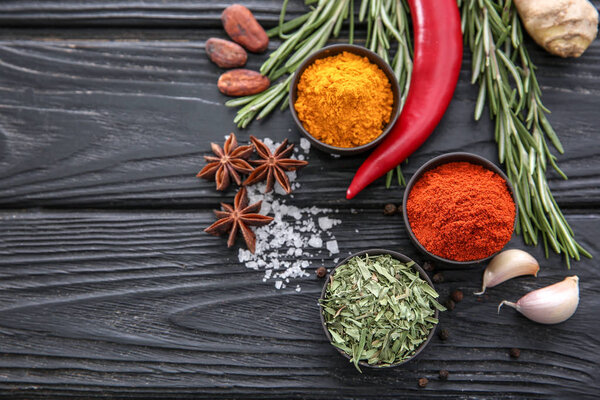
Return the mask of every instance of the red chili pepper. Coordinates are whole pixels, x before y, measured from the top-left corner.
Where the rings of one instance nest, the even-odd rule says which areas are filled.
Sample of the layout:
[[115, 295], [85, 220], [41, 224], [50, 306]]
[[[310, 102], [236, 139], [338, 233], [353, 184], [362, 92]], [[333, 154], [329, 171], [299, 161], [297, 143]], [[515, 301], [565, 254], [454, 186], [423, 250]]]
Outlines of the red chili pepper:
[[413, 24], [414, 40], [414, 61], [410, 87], [404, 107], [398, 121], [386, 138], [361, 165], [347, 191], [346, 198], [350, 199], [375, 180], [397, 166], [425, 142], [439, 122], [449, 104], [458, 80], [462, 59], [462, 38], [460, 17], [456, 0], [408, 0]]

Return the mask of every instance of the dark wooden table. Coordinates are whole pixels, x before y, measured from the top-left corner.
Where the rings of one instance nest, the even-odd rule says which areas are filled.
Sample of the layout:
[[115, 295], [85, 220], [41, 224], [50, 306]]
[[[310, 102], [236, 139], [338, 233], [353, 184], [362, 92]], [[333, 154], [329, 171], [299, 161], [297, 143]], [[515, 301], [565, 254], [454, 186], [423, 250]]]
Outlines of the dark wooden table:
[[[293, 280], [287, 289], [275, 290], [272, 281], [262, 282], [263, 272], [246, 268], [237, 260], [237, 249], [226, 249], [225, 240], [201, 232], [213, 221], [212, 209], [233, 198], [233, 190], [218, 194], [209, 182], [194, 178], [212, 141], [221, 142], [224, 134], [234, 130], [243, 142], [250, 134], [281, 140], [288, 136], [297, 144], [300, 137], [287, 111], [240, 131], [231, 123], [236, 110], [226, 108], [215, 84], [220, 70], [204, 56], [204, 41], [211, 36], [224, 37], [218, 17], [227, 2], [175, 1], [52, 1], [14, 0], [0, 3], [0, 396], [15, 398], [61, 397], [194, 398], [488, 398], [594, 398], [600, 394], [600, 269], [597, 265], [600, 233], [600, 161], [598, 135], [600, 116], [600, 41], [596, 41], [581, 59], [565, 60], [551, 56], [530, 43], [552, 122], [563, 142], [566, 152], [558, 160], [570, 179], [565, 182], [550, 172], [550, 186], [579, 240], [597, 258], [574, 263], [570, 271], [558, 255], [545, 260], [541, 248], [526, 247], [516, 235], [510, 245], [530, 251], [542, 262], [539, 277], [510, 280], [479, 299], [469, 294], [480, 287], [482, 267], [454, 268], [438, 264], [447, 279], [438, 288], [444, 300], [452, 289], [461, 288], [467, 295], [454, 311], [443, 313], [440, 325], [451, 332], [447, 343], [435, 338], [419, 359], [398, 369], [360, 374], [328, 344], [320, 327], [316, 300], [323, 283], [311, 272], [320, 265], [332, 266], [333, 256], [312, 263], [310, 277]], [[421, 262], [424, 258], [410, 245], [400, 218], [382, 215], [383, 204], [401, 201], [402, 188], [385, 189], [380, 180], [351, 202], [344, 199], [345, 189], [363, 156], [336, 159], [312, 149], [309, 155], [310, 165], [299, 174], [300, 187], [288, 204], [335, 208], [343, 223], [333, 228], [342, 253], [377, 246], [401, 251]], [[477, 124], [472, 118], [476, 89], [469, 84], [470, 57], [467, 52], [453, 102], [433, 137], [411, 157], [405, 170], [408, 177], [430, 157], [463, 149], [497, 161], [491, 123], [485, 118]], [[580, 276], [581, 302], [576, 314], [567, 322], [553, 327], [534, 324], [508, 308], [497, 316], [496, 307], [501, 299], [515, 300], [528, 291], [561, 280], [570, 273]], [[274, 26], [282, 2], [278, 0], [245, 1], [265, 26]], [[291, 16], [305, 10], [299, 0], [289, 5]], [[265, 56], [250, 56], [249, 67], [257, 69]], [[451, 372], [447, 383], [436, 379], [440, 368]], [[520, 359], [510, 359], [508, 352], [513, 346], [521, 349]], [[431, 379], [426, 389], [416, 387], [419, 376]]]

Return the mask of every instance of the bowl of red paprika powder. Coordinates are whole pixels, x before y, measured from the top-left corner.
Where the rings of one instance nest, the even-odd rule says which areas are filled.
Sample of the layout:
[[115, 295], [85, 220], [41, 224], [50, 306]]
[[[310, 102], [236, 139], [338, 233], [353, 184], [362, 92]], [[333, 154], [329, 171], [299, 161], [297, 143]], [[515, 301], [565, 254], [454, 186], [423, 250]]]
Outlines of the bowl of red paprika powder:
[[290, 83], [289, 104], [292, 116], [302, 134], [318, 149], [331, 154], [344, 155], [354, 155], [370, 150], [379, 144], [392, 129], [400, 113], [400, 92], [398, 83], [393, 70], [380, 56], [362, 46], [342, 44], [325, 47], [315, 52], [299, 65]]
[[487, 261], [502, 250], [510, 240], [516, 227], [518, 212], [516, 196], [513, 188], [504, 172], [492, 162], [478, 155], [462, 152], [456, 152], [435, 157], [417, 170], [408, 183], [404, 194], [403, 205], [403, 216], [405, 225], [412, 242], [421, 252], [435, 260], [452, 264], [466, 265]]

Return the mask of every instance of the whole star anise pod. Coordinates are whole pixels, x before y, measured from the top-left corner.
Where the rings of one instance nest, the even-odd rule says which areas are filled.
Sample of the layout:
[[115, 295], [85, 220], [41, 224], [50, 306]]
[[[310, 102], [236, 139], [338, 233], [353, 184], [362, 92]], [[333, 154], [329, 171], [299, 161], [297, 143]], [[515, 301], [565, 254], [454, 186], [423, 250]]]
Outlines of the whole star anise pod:
[[309, 162], [287, 158], [293, 152], [294, 144], [287, 146], [288, 142], [286, 138], [272, 154], [270, 150], [264, 143], [253, 136], [249, 136], [256, 149], [257, 153], [262, 159], [249, 161], [256, 166], [254, 170], [244, 182], [244, 185], [250, 185], [266, 179], [267, 180], [265, 193], [269, 192], [273, 189], [275, 180], [279, 183], [284, 190], [289, 194], [292, 190], [290, 185], [289, 178], [284, 171], [292, 171], [307, 165]]
[[261, 207], [262, 201], [249, 205], [246, 188], [242, 187], [237, 193], [234, 199], [234, 204], [232, 205], [221, 203], [222, 211], [213, 210], [218, 220], [209, 227], [205, 229], [205, 232], [217, 236], [219, 236], [229, 232], [229, 237], [227, 242], [228, 248], [234, 245], [238, 230], [242, 232], [243, 237], [249, 250], [253, 253], [255, 252], [256, 237], [253, 231], [248, 227], [253, 226], [263, 226], [271, 222], [274, 218], [258, 214]]
[[211, 143], [211, 147], [216, 156], [205, 156], [204, 158], [208, 163], [196, 176], [200, 178], [211, 179], [215, 178], [217, 190], [225, 190], [229, 185], [232, 177], [239, 186], [243, 183], [240, 174], [248, 174], [252, 172], [253, 168], [247, 161], [253, 151], [253, 145], [239, 146], [234, 133], [231, 133], [225, 142], [222, 149], [217, 143]]

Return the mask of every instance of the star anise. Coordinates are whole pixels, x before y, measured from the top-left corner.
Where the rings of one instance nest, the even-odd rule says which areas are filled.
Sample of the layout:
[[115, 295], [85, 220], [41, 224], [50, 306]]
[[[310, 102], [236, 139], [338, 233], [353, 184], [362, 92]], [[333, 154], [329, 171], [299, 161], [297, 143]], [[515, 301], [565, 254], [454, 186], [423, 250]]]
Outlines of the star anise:
[[273, 218], [258, 213], [261, 207], [262, 201], [249, 205], [246, 188], [242, 187], [237, 193], [234, 199], [234, 204], [232, 205], [221, 203], [222, 211], [216, 210], [214, 212], [218, 220], [209, 227], [205, 229], [205, 232], [217, 236], [219, 236], [229, 232], [229, 236], [227, 244], [229, 248], [234, 245], [238, 230], [241, 230], [244, 239], [249, 250], [253, 253], [255, 252], [256, 236], [249, 226], [264, 226], [271, 222]]
[[284, 190], [289, 194], [292, 190], [290, 184], [289, 179], [285, 172], [295, 170], [308, 164], [308, 162], [294, 159], [286, 158], [293, 152], [294, 144], [287, 146], [288, 140], [284, 140], [273, 153], [270, 150], [264, 143], [253, 136], [249, 136], [255, 147], [258, 154], [262, 159], [249, 161], [256, 166], [254, 170], [244, 182], [244, 185], [250, 185], [266, 179], [267, 183], [265, 193], [269, 192], [273, 189], [275, 180], [279, 183]]
[[205, 160], [209, 163], [196, 175], [200, 178], [211, 179], [215, 178], [217, 190], [225, 190], [229, 185], [232, 177], [239, 186], [243, 183], [240, 174], [248, 174], [252, 172], [253, 168], [247, 161], [253, 151], [253, 145], [239, 146], [234, 133], [231, 133], [225, 142], [222, 149], [217, 143], [211, 143], [211, 147], [216, 156], [205, 156]]

